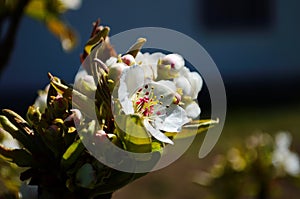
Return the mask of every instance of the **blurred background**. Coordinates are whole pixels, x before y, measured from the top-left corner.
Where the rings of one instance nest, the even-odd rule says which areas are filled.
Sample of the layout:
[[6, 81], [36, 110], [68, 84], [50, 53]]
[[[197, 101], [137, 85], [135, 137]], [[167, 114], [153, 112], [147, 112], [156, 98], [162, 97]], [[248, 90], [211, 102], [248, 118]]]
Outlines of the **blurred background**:
[[[272, 134], [282, 130], [291, 132], [293, 139], [292, 149], [300, 154], [299, 136], [300, 102], [300, 28], [299, 24], [300, 12], [300, 1], [296, 0], [188, 0], [140, 1], [136, 0], [114, 1], [83, 0], [76, 10], [70, 10], [62, 16], [76, 32], [79, 37], [78, 44], [75, 49], [70, 52], [66, 52], [62, 49], [61, 44], [45, 27], [42, 23], [26, 16], [22, 20], [18, 29], [15, 43], [10, 60], [0, 76], [0, 108], [9, 108], [24, 115], [29, 105], [33, 104], [39, 89], [43, 89], [48, 84], [47, 71], [71, 83], [80, 65], [79, 55], [82, 51], [84, 45], [90, 34], [92, 22], [101, 17], [101, 24], [110, 26], [112, 35], [133, 28], [154, 26], [169, 28], [184, 33], [197, 41], [205, 48], [217, 65], [223, 78], [227, 92], [228, 106], [227, 118], [223, 133], [214, 151], [204, 159], [198, 159], [197, 154], [203, 135], [197, 136], [195, 143], [185, 155], [172, 165], [160, 171], [155, 172], [131, 184], [117, 192], [114, 198], [159, 198], [212, 198], [210, 190], [192, 182], [197, 171], [206, 170], [212, 165], [216, 155], [225, 151], [236, 144], [240, 144], [249, 135], [256, 132], [266, 132]], [[283, 183], [284, 190], [279, 198], [296, 198], [300, 192], [296, 185], [290, 186]]]

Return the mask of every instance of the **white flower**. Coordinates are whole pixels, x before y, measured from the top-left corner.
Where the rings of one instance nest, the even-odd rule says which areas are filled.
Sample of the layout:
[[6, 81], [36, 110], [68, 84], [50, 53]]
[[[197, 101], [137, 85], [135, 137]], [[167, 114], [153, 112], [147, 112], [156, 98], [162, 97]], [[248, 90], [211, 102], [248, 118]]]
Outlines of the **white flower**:
[[190, 70], [186, 67], [184, 67], [180, 72], [179, 76], [173, 80], [175, 81], [176, 87], [181, 89], [184, 95], [191, 97], [192, 100], [197, 99], [199, 93], [203, 85], [203, 81], [200, 75], [196, 72], [190, 72]]
[[136, 57], [135, 62], [140, 65], [143, 69], [145, 78], [152, 79], [164, 84], [177, 93], [178, 102], [181, 101], [180, 105], [184, 108], [186, 112], [188, 117], [193, 119], [197, 118], [201, 114], [201, 110], [199, 106], [196, 102], [198, 95], [203, 85], [203, 81], [200, 75], [196, 72], [191, 72], [188, 68], [184, 66], [185, 63], [183, 57], [177, 54], [170, 54], [166, 55], [162, 53], [152, 53], [154, 54], [145, 53], [143, 54], [139, 52]]
[[183, 106], [185, 109], [189, 117], [193, 118], [197, 118], [200, 114], [201, 110], [199, 106], [194, 100], [196, 100], [201, 89], [203, 85], [203, 81], [200, 75], [196, 72], [190, 72], [190, 71], [187, 67], [183, 67], [180, 71], [178, 77], [174, 78], [174, 82], [176, 86], [179, 93], [183, 96], [182, 99]]
[[290, 134], [285, 132], [281, 132], [276, 135], [275, 140], [275, 147], [276, 147], [273, 153], [272, 159], [273, 165], [277, 168], [282, 169], [288, 174], [292, 176], [298, 176], [300, 173], [300, 162], [299, 158], [296, 153], [290, 151], [289, 149], [292, 139], [291, 135]]
[[166, 56], [165, 55], [165, 54], [159, 52], [150, 54], [149, 53], [145, 53], [143, 54], [139, 52], [136, 57], [136, 63], [140, 65], [143, 68], [144, 72], [146, 78], [149, 78], [153, 80], [157, 78], [157, 67], [159, 60]]
[[76, 85], [76, 89], [85, 95], [89, 97], [94, 98], [94, 95], [97, 88], [95, 84], [93, 76], [87, 74], [86, 70], [82, 69], [77, 74], [75, 78]]
[[161, 131], [176, 132], [180, 132], [183, 125], [190, 121], [187, 116], [185, 110], [176, 104], [174, 104], [175, 92], [166, 85], [166, 82], [155, 82], [144, 77], [142, 67], [136, 65], [131, 67], [124, 69], [120, 79], [120, 84], [117, 93], [118, 99], [125, 115], [134, 115], [139, 116], [146, 131], [156, 139], [162, 142], [173, 144], [173, 142]]
[[47, 85], [44, 90], [42, 90], [38, 91], [38, 96], [35, 101], [34, 103], [34, 107], [39, 108], [39, 110], [42, 114], [44, 112], [47, 107], [47, 99], [48, 91], [50, 87], [50, 85]]

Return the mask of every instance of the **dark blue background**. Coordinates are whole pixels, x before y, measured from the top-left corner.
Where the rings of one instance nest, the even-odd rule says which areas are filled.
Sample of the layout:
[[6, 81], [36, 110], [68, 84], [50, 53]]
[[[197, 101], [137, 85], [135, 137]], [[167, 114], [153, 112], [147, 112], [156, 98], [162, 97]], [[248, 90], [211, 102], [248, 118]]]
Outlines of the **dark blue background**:
[[109, 1], [85, 0], [79, 10], [69, 12], [64, 16], [77, 31], [80, 37], [80, 42], [77, 48], [71, 53], [64, 53], [59, 42], [42, 24], [29, 18], [25, 17], [22, 22], [17, 36], [16, 45], [11, 59], [7, 68], [0, 78], [0, 108], [11, 108], [23, 112], [26, 106], [31, 104], [36, 96], [37, 89], [41, 89], [48, 83], [47, 72], [50, 72], [60, 77], [68, 82], [72, 82], [75, 75], [80, 65], [79, 56], [91, 30], [91, 23], [101, 17], [102, 24], [110, 26], [112, 35], [132, 28], [151, 26], [170, 28], [181, 32], [198, 41], [208, 52], [217, 64], [225, 82], [228, 94], [229, 102], [233, 104], [268, 104], [268, 102], [288, 103], [299, 100], [299, 91], [295, 90], [299, 88], [300, 67], [300, 29], [299, 24], [300, 14], [299, 10], [300, 0], [274, 0], [272, 4], [273, 13], [271, 23], [266, 27], [255, 27], [227, 29], [207, 29], [203, 22], [203, 5], [201, 0], [163, 0], [141, 1], [135, 0], [117, 1], [113, 0]]

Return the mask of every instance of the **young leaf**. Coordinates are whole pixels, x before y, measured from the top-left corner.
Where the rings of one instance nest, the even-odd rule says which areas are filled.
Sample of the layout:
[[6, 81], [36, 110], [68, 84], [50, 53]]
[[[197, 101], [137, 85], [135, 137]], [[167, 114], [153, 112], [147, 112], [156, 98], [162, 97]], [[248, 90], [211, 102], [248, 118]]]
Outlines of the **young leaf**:
[[66, 151], [63, 155], [61, 162], [62, 167], [67, 169], [68, 168], [75, 163], [81, 154], [84, 150], [85, 148], [80, 139], [71, 144], [71, 145]]
[[34, 166], [34, 161], [32, 156], [30, 153], [23, 149], [10, 149], [6, 148], [1, 145], [0, 146], [0, 154], [11, 161], [12, 162], [16, 164], [21, 167], [30, 167]]

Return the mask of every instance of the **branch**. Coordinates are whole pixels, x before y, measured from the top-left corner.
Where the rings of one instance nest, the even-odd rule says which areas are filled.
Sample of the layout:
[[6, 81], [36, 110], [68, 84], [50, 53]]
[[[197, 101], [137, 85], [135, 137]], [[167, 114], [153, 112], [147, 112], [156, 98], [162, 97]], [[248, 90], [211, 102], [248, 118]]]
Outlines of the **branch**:
[[[22, 0], [21, 2], [20, 0], [13, 12], [11, 13], [10, 18], [10, 23], [5, 35], [0, 43], [0, 74], [2, 73], [10, 58], [14, 47], [16, 35], [20, 22], [24, 12], [24, 8], [26, 7], [30, 0]], [[5, 22], [3, 21], [1, 20], [1, 22]]]

